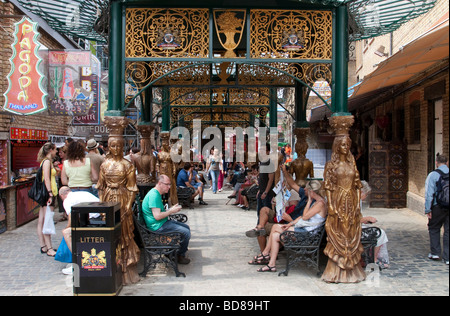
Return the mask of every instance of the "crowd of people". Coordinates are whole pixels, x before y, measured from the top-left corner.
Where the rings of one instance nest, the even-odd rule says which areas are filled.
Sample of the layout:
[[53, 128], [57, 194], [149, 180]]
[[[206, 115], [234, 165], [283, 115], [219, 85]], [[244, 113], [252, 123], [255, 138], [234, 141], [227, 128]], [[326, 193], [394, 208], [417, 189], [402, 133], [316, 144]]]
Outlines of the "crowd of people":
[[[247, 176], [234, 186], [233, 193], [227, 198], [234, 198], [239, 201], [241, 192], [247, 190], [242, 188], [244, 184], [258, 186], [257, 201], [257, 221], [255, 227], [246, 232], [246, 236], [256, 238], [261, 252], [253, 257], [248, 263], [252, 265], [262, 265], [257, 272], [276, 272], [276, 261], [281, 245], [280, 235], [285, 231], [296, 231], [299, 239], [304, 234], [313, 232], [324, 226], [329, 213], [329, 206], [333, 207], [333, 215], [336, 214], [334, 207], [340, 207], [338, 203], [333, 205], [328, 202], [330, 198], [325, 187], [331, 185], [315, 179], [310, 179], [304, 182], [296, 181], [289, 169], [284, 153], [279, 152], [278, 157], [281, 169], [276, 172], [257, 174], [257, 166], [254, 167], [256, 179]], [[383, 269], [389, 267], [389, 258], [387, 250], [387, 244], [388, 240], [385, 233], [382, 229], [382, 234], [378, 240], [374, 256], [377, 264]], [[366, 181], [354, 182], [356, 188], [361, 190], [361, 195], [359, 199], [351, 198], [360, 201], [359, 207], [353, 205], [353, 212], [358, 213], [362, 208], [362, 203], [370, 193], [371, 189]], [[355, 215], [355, 219], [360, 218], [359, 222], [360, 230], [368, 225], [376, 223], [376, 219], [370, 216], [361, 218]], [[349, 155], [347, 146], [339, 150], [343, 151], [342, 156]], [[281, 207], [278, 205], [281, 194], [286, 197]], [[243, 206], [238, 201], [234, 205]], [[268, 164], [264, 160], [260, 165]], [[271, 150], [267, 147], [267, 153]], [[352, 176], [356, 177], [356, 172]]]
[[[294, 231], [304, 235], [334, 221], [327, 221], [328, 215], [336, 216], [336, 208], [340, 207], [339, 197], [336, 204], [330, 203], [330, 183], [312, 179], [305, 181], [305, 185], [300, 185], [289, 171], [288, 163], [292, 161], [288, 146], [284, 148], [284, 152], [278, 151], [279, 168], [276, 172], [268, 173], [259, 172], [261, 166], [268, 164], [270, 160], [255, 163], [235, 162], [225, 162], [217, 149], [212, 149], [209, 157], [201, 163], [193, 163], [185, 162], [176, 172], [176, 187], [192, 187], [192, 199], [198, 196], [199, 205], [209, 205], [204, 200], [204, 192], [209, 180], [209, 184], [213, 194], [222, 191], [224, 184], [231, 187], [233, 192], [227, 197], [236, 201], [233, 205], [249, 211], [249, 201], [247, 197], [250, 190], [256, 191], [256, 209], [257, 219], [255, 227], [246, 232], [246, 236], [257, 238], [260, 252], [247, 263], [254, 265], [263, 265], [257, 272], [275, 272], [277, 258], [281, 244], [280, 235], [285, 231]], [[64, 219], [68, 219], [72, 206], [80, 202], [99, 201], [99, 194], [97, 187], [101, 167], [109, 148], [91, 139], [87, 142], [68, 138], [64, 146], [57, 148], [55, 144], [47, 143], [39, 150], [38, 159], [43, 171], [43, 180], [49, 192], [49, 199], [45, 205], [41, 205], [37, 229], [41, 253], [54, 257], [57, 251], [52, 246], [51, 236], [41, 233], [47, 206], [53, 210], [57, 203]], [[191, 261], [186, 256], [191, 235], [189, 225], [168, 220], [169, 215], [179, 212], [182, 207], [176, 204], [169, 207], [162, 202], [162, 196], [170, 191], [173, 181], [166, 175], [158, 175], [155, 187], [144, 197], [142, 207], [143, 217], [149, 230], [163, 232], [179, 232], [183, 234], [184, 240], [178, 258], [179, 263], [187, 264]], [[429, 258], [435, 260], [440, 257], [441, 249], [438, 233], [443, 225], [445, 229], [443, 259], [448, 265], [448, 205], [446, 210], [436, 200], [436, 183], [439, 179], [441, 173], [436, 171], [429, 175], [426, 185], [427, 192], [426, 211], [429, 221], [431, 250]], [[347, 191], [338, 194], [343, 198], [360, 201], [359, 209], [355, 204], [354, 209], [362, 210], [362, 203], [370, 193], [371, 189], [367, 182], [359, 180], [359, 174], [355, 171], [352, 182], [358, 192], [357, 199], [352, 196], [342, 197]], [[388, 241], [386, 234], [383, 230], [375, 249], [376, 263], [382, 268], [389, 268], [389, 257], [386, 246]], [[347, 146], [340, 145], [336, 147], [337, 153], [329, 164], [337, 163], [349, 155]], [[438, 169], [448, 176], [448, 159], [441, 155], [436, 162]], [[376, 223], [375, 217], [358, 217], [362, 227]], [[62, 233], [67, 245], [70, 245], [70, 220]], [[133, 156], [138, 154], [138, 148], [131, 148], [123, 158], [133, 162]], [[279, 195], [287, 193], [281, 211], [278, 202]], [[158, 151], [153, 147], [151, 153], [157, 157]], [[267, 146], [266, 153], [268, 158], [271, 148]]]
[[[74, 194], [77, 192], [83, 192], [90, 195], [97, 201], [99, 200], [96, 185], [99, 175], [100, 166], [104, 160], [105, 150], [103, 146], [97, 143], [94, 139], [90, 139], [87, 144], [82, 140], [75, 140], [71, 138], [67, 138], [63, 146], [56, 147], [56, 144], [49, 142], [43, 145], [38, 154], [37, 159], [42, 169], [43, 182], [49, 193], [49, 199], [45, 204], [40, 206], [37, 229], [37, 233], [40, 244], [40, 252], [51, 257], [55, 257], [56, 251], [52, 244], [51, 235], [43, 233], [43, 228], [47, 206], [53, 212], [57, 205], [62, 215], [61, 220], [69, 220], [71, 205], [64, 201], [67, 196], [67, 189]], [[63, 235], [69, 248], [72, 244], [67, 242], [70, 235], [70, 220], [67, 227], [63, 231]], [[86, 200], [86, 194], [75, 201], [91, 201], [92, 199]]]

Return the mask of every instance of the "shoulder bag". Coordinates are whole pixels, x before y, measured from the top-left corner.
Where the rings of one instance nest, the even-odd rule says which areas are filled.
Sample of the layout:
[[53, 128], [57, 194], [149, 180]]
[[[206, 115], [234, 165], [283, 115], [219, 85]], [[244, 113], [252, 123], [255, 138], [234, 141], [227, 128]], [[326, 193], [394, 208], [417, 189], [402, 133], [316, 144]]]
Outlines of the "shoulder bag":
[[45, 181], [42, 180], [42, 167], [43, 163], [42, 163], [37, 172], [35, 177], [34, 182], [31, 188], [28, 192], [28, 197], [33, 200], [37, 202], [40, 206], [44, 206], [46, 205], [49, 198], [49, 193], [45, 185]]

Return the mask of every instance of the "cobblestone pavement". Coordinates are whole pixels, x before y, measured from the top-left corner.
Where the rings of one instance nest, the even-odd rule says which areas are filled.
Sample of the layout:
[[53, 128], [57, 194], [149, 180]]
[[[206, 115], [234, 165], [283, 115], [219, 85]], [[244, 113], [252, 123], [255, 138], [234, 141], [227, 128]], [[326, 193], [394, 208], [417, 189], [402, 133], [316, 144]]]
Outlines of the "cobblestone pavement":
[[[379, 219], [377, 225], [385, 230], [389, 239], [388, 247], [391, 263], [390, 269], [370, 273], [365, 281], [358, 284], [328, 284], [322, 281], [313, 270], [301, 265], [292, 268], [288, 277], [280, 276], [276, 273], [256, 273], [258, 267], [246, 264], [259, 250], [256, 240], [245, 236], [245, 231], [254, 227], [256, 220], [255, 210], [244, 211], [234, 206], [225, 204], [231, 191], [224, 191], [214, 195], [206, 190], [205, 199], [209, 206], [199, 206], [196, 200], [194, 210], [185, 209], [182, 212], [188, 215], [192, 234], [188, 255], [191, 260], [190, 265], [181, 265], [179, 270], [186, 273], [186, 278], [176, 278], [173, 271], [163, 266], [158, 266], [136, 284], [123, 287], [120, 296], [142, 295], [149, 296], [297, 296], [311, 295], [338, 296], [362, 295], [367, 296], [392, 295], [411, 296], [436, 295], [449, 296], [449, 267], [440, 261], [431, 261], [426, 258], [429, 251], [427, 225], [426, 217], [406, 209], [366, 209], [363, 215], [370, 215]], [[37, 221], [33, 221], [15, 230], [0, 235], [0, 295], [54, 295], [69, 296], [73, 295], [70, 277], [64, 276], [60, 271], [66, 265], [40, 253], [36, 232]], [[57, 234], [53, 239], [53, 247], [57, 248], [62, 238], [61, 231], [68, 222], [58, 222], [56, 226]], [[285, 254], [281, 252], [277, 262], [278, 271], [282, 270], [285, 263]], [[323, 257], [321, 261], [324, 269], [327, 258]]]

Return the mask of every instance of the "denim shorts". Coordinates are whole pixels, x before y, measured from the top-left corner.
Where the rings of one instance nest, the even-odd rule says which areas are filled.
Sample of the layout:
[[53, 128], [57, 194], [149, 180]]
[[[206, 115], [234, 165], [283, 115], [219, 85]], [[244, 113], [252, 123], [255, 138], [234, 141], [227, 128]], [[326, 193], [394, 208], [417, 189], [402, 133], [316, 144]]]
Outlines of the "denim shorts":
[[308, 232], [305, 227], [295, 227], [294, 230], [296, 232], [302, 233], [306, 233]]

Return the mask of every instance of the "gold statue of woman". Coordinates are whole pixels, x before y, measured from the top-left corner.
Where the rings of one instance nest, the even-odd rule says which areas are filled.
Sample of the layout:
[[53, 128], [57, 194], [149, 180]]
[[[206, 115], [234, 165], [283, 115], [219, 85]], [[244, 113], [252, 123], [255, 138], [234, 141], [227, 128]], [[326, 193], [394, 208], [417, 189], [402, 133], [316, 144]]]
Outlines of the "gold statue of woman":
[[306, 184], [306, 178], [314, 178], [314, 166], [312, 162], [306, 158], [306, 153], [308, 149], [308, 144], [306, 138], [309, 132], [309, 129], [298, 128], [294, 131], [297, 137], [297, 141], [295, 145], [295, 151], [299, 157], [291, 163], [290, 172], [291, 174], [295, 175], [295, 181], [299, 186], [304, 187]]
[[124, 143], [123, 136], [110, 136], [108, 141], [109, 153], [100, 168], [98, 184], [97, 185], [101, 202], [119, 202], [121, 205], [121, 239], [119, 245], [120, 253], [118, 259], [122, 268], [124, 285], [135, 283], [139, 281], [139, 277], [137, 269], [137, 265], [140, 259], [140, 251], [134, 240], [134, 224], [132, 214], [132, 208], [138, 189], [136, 182], [135, 168], [129, 161], [123, 158], [123, 153]]
[[140, 145], [141, 149], [139, 153], [133, 157], [132, 156], [132, 161], [136, 167], [137, 173], [136, 179], [138, 184], [143, 184], [154, 183], [156, 180], [156, 158], [153, 154], [151, 148], [151, 144], [150, 135], [154, 128], [153, 126], [139, 126], [138, 129], [141, 134]]
[[178, 203], [177, 191], [175, 175], [176, 175], [176, 170], [173, 162], [171, 158], [169, 142], [170, 133], [169, 132], [165, 133], [160, 134], [162, 142], [162, 146], [161, 150], [158, 154], [157, 160], [159, 165], [159, 175], [167, 175], [171, 180], [171, 187], [169, 192], [169, 196], [171, 204], [174, 205]]
[[[363, 247], [361, 243], [361, 231], [360, 188], [362, 187], [359, 174], [356, 165], [355, 160], [350, 150], [351, 144], [351, 140], [347, 134], [343, 133], [341, 128], [341, 133], [337, 133], [333, 144], [331, 160], [326, 164], [324, 174], [324, 187], [326, 191], [328, 206], [328, 216], [325, 228], [327, 233], [327, 245], [324, 252], [329, 258], [327, 266], [322, 276], [322, 280], [332, 283], [356, 283], [364, 280], [366, 276], [364, 271], [360, 263]], [[336, 121], [343, 120], [350, 121], [350, 118], [340, 118]]]

